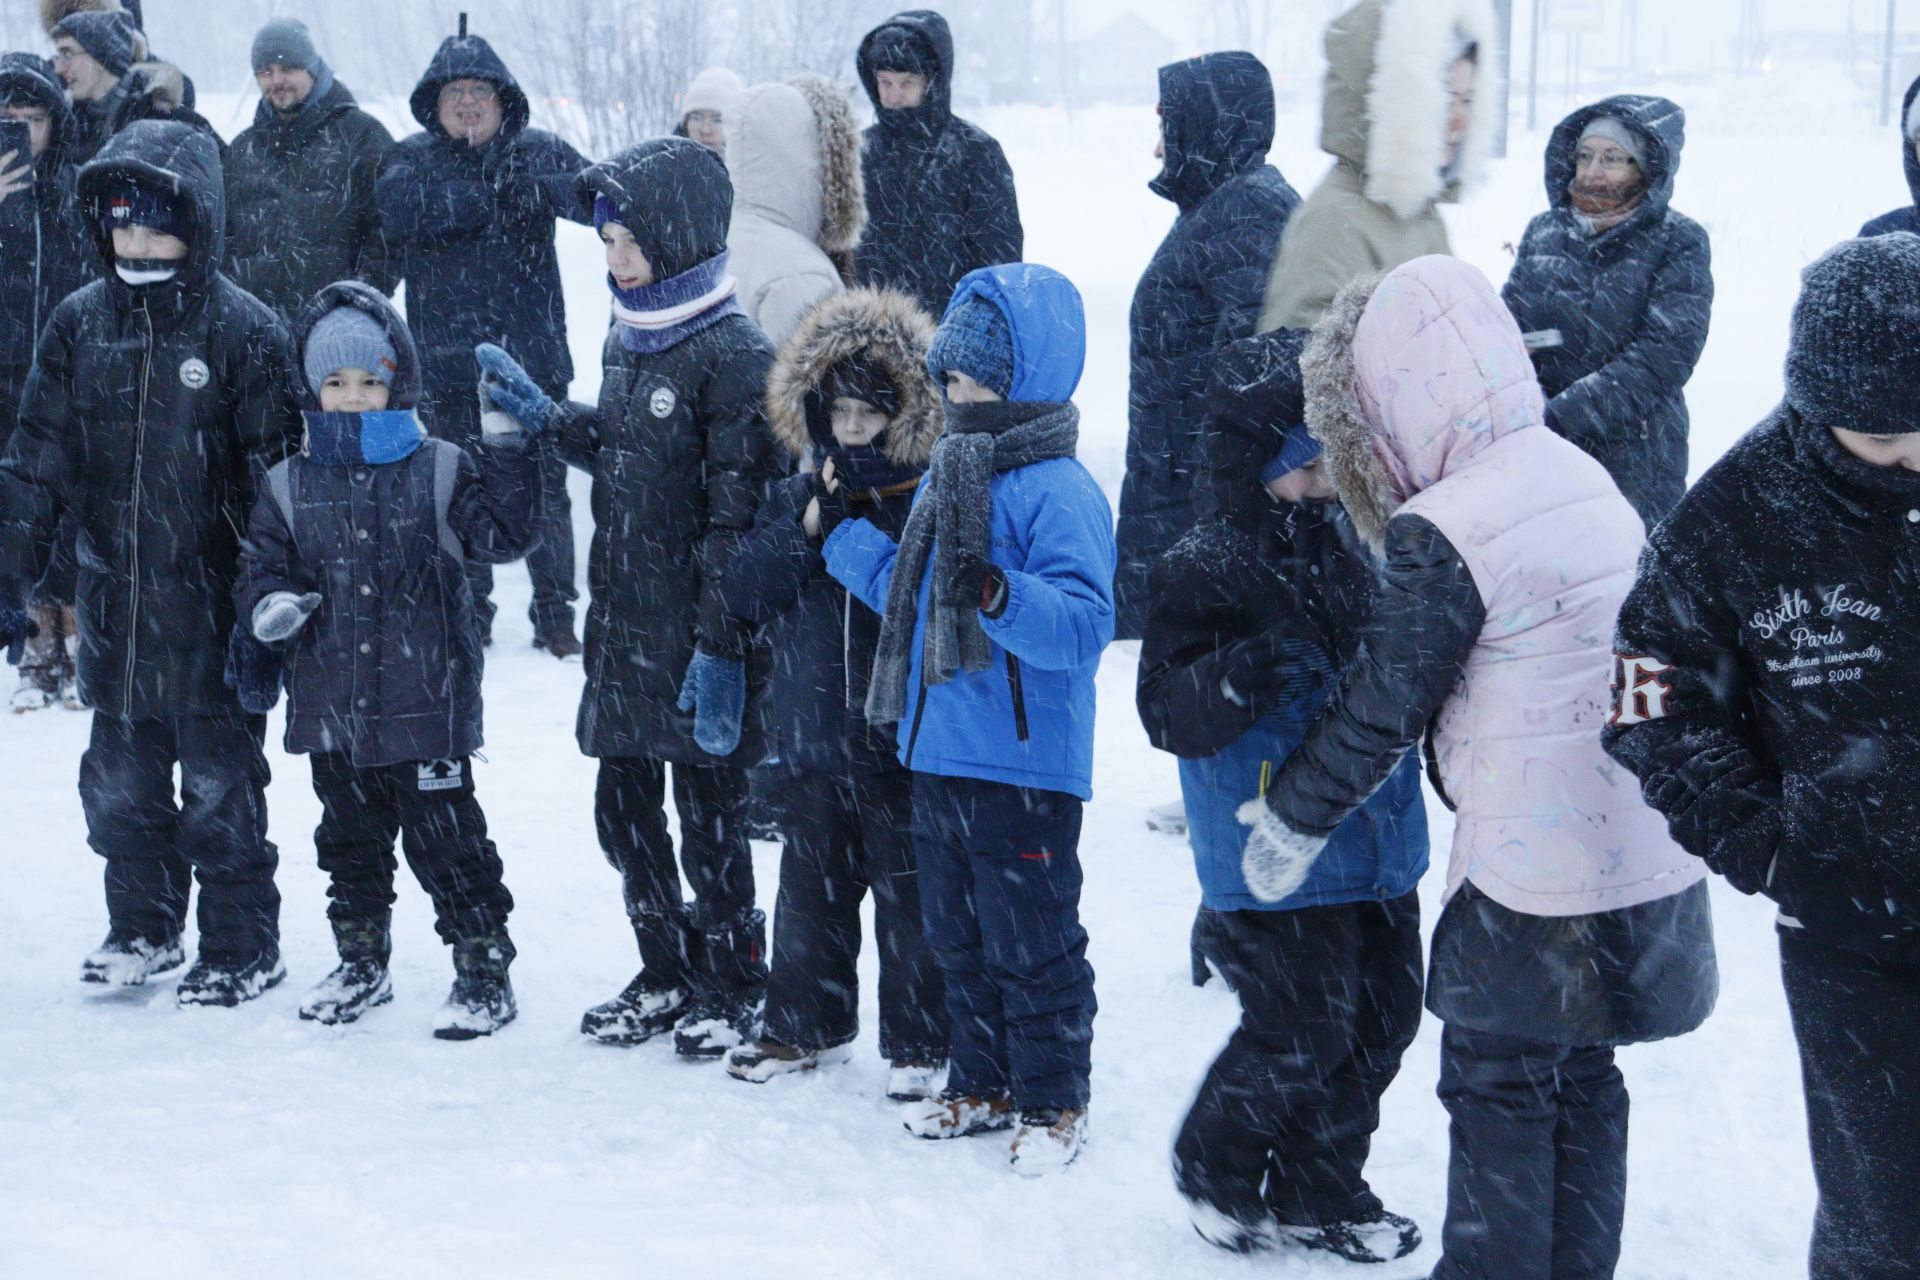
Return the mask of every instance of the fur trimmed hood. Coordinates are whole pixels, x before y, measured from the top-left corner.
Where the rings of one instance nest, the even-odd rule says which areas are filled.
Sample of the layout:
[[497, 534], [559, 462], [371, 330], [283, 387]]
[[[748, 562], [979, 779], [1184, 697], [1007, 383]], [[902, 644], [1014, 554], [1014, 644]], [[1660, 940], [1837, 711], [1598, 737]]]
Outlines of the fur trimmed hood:
[[[1453, 198], [1480, 178], [1497, 129], [1500, 105], [1499, 34], [1489, 0], [1363, 0], [1328, 26], [1324, 38], [1327, 66], [1323, 100], [1321, 149], [1362, 171], [1366, 196], [1404, 218], [1413, 218], [1437, 201]], [[1445, 160], [1446, 74], [1468, 42], [1479, 46], [1473, 113], [1458, 164], [1449, 170]]]
[[847, 92], [828, 78], [810, 74], [750, 87], [744, 92], [728, 122], [727, 166], [734, 184], [737, 209], [755, 213], [800, 235], [828, 254], [852, 249], [865, 227], [865, 196], [860, 163], [860, 138]]
[[816, 123], [822, 159], [821, 175], [823, 207], [817, 242], [827, 253], [849, 253], [857, 246], [865, 230], [867, 215], [861, 155], [862, 138], [849, 91], [831, 78], [811, 73], [801, 73], [786, 80], [806, 97]]
[[887, 455], [896, 466], [923, 471], [945, 426], [942, 396], [926, 371], [926, 359], [937, 325], [911, 296], [892, 290], [856, 289], [827, 299], [814, 308], [780, 350], [767, 379], [766, 401], [773, 435], [795, 458], [806, 458], [814, 451], [808, 423], [809, 403], [833, 366], [856, 355], [884, 369], [898, 391], [901, 407], [887, 433]]
[[1488, 445], [1517, 431], [1544, 425], [1544, 401], [1518, 326], [1483, 273], [1457, 259], [1437, 255], [1416, 259], [1385, 275], [1363, 276], [1341, 291], [1315, 329], [1301, 358], [1308, 427], [1325, 448], [1326, 464], [1342, 502], [1358, 530], [1378, 555], [1384, 546], [1386, 524], [1405, 501], [1457, 473]]

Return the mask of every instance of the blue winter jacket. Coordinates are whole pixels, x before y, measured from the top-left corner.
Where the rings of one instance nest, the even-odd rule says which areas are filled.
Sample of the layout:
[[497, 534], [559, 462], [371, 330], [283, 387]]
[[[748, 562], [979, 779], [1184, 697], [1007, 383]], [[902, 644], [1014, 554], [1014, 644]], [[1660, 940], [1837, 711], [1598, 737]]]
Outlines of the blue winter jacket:
[[[999, 474], [992, 480], [991, 557], [1007, 578], [1007, 605], [999, 617], [980, 616], [994, 656], [987, 670], [962, 672], [946, 683], [924, 688], [922, 662], [933, 556], [919, 586], [906, 712], [899, 727], [901, 761], [914, 771], [992, 781], [1091, 798], [1096, 671], [1114, 631], [1112, 584], [1116, 558], [1111, 508], [1094, 479], [1076, 459], [1058, 458]], [[952, 306], [976, 296], [993, 302], [1007, 318], [1016, 348], [1012, 401], [1055, 403], [1068, 400], [1077, 385], [1084, 357], [1084, 319], [1077, 294], [1063, 276], [1028, 263], [974, 271], [961, 281]], [[836, 529], [823, 548], [829, 572], [875, 612], [884, 613], [898, 545], [866, 520], [850, 520]]]

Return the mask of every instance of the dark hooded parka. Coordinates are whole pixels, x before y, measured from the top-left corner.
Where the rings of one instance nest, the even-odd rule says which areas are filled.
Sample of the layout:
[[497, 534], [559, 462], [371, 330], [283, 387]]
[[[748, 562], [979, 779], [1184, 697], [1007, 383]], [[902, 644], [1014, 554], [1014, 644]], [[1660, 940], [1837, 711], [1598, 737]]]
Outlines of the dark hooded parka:
[[[75, 125], [64, 90], [50, 66], [30, 53], [10, 53], [0, 56], [0, 105], [42, 107], [49, 115], [49, 142], [40, 156], [32, 159], [32, 185], [0, 201], [0, 450], [11, 435], [38, 338], [55, 306], [68, 294], [94, 278], [75, 205], [76, 170], [72, 160]], [[17, 167], [30, 159], [22, 153], [8, 167]]]
[[[548, 394], [562, 395], [574, 374], [566, 340], [564, 305], [555, 249], [555, 219], [590, 222], [590, 208], [580, 205], [575, 180], [588, 163], [573, 147], [549, 132], [529, 127], [530, 103], [514, 77], [483, 38], [465, 35], [444, 40], [410, 98], [411, 112], [424, 130], [394, 144], [376, 186], [376, 204], [393, 264], [406, 281], [406, 314], [420, 352], [425, 396], [430, 405], [443, 399], [472, 403], [478, 372], [472, 348], [485, 340], [504, 346]], [[496, 87], [504, 119], [498, 135], [481, 148], [448, 135], [438, 120], [439, 94], [448, 81], [480, 79]], [[454, 431], [436, 421], [428, 425], [439, 434], [466, 437], [478, 430], [477, 409]]]
[[[449, 442], [430, 439], [396, 462], [337, 464], [319, 460], [306, 448], [276, 467], [253, 509], [234, 597], [239, 617], [249, 619], [262, 599], [276, 592], [320, 593], [321, 605], [286, 645], [285, 679], [289, 697], [285, 748], [293, 753], [343, 753], [359, 768], [470, 756], [482, 746], [481, 689], [483, 658], [464, 561], [498, 563], [523, 556], [536, 537], [541, 498], [536, 447], [521, 433], [465, 453]], [[297, 318], [292, 340], [294, 368], [301, 369], [313, 327], [336, 308], [354, 308], [379, 320], [397, 356], [387, 410], [413, 411], [420, 395], [419, 362], [410, 334], [384, 295], [351, 280], [322, 289]], [[304, 410], [316, 413], [320, 401], [302, 378]]]
[[[205, 132], [177, 122], [142, 121], [127, 127], [78, 176], [78, 200], [101, 277], [59, 303], [41, 339], [13, 441], [0, 468], [0, 502], [6, 517], [0, 541], [0, 595], [39, 578], [60, 512], [71, 507], [78, 515], [79, 682], [83, 694], [101, 713], [128, 719], [242, 715], [221, 674], [235, 616], [231, 594], [240, 537], [260, 479], [297, 441], [298, 413], [290, 392], [286, 332], [272, 312], [219, 272], [224, 240], [224, 190], [216, 142]], [[120, 280], [102, 215], [107, 186], [123, 176], [177, 193], [188, 222], [188, 254], [171, 280], [133, 287]]]
[[[1684, 138], [1684, 112], [1664, 98], [1622, 94], [1580, 109], [1556, 126], [1546, 149], [1546, 182], [1551, 208], [1530, 223], [1502, 295], [1524, 333], [1559, 335], [1534, 338], [1533, 360], [1547, 403], [1546, 424], [1600, 461], [1649, 528], [1677, 503], [1687, 484], [1689, 417], [1683, 392], [1706, 343], [1713, 290], [1708, 235], [1696, 222], [1669, 207]], [[1644, 196], [1625, 221], [1596, 235], [1584, 228], [1569, 196], [1580, 136], [1598, 115], [1620, 120], [1645, 139]]]
[[[593, 536], [588, 568], [591, 599], [585, 630], [586, 683], [576, 729], [581, 752], [591, 757], [648, 757], [696, 765], [753, 765], [761, 756], [757, 698], [766, 681], [765, 656], [721, 607], [720, 589], [727, 567], [779, 472], [763, 399], [773, 348], [755, 324], [736, 309], [660, 352], [629, 350], [616, 323], [603, 346], [604, 376], [597, 405], [566, 404], [558, 428], [558, 444], [568, 463], [592, 473]], [[587, 170], [579, 179], [586, 203], [603, 194], [617, 207], [660, 281], [671, 280], [724, 252], [732, 205], [731, 183], [720, 157], [688, 139], [651, 139]], [[713, 654], [748, 660], [748, 705], [741, 744], [730, 757], [714, 758], [693, 742], [694, 715], [675, 706], [696, 644]]]
[[388, 294], [398, 279], [387, 254], [374, 197], [375, 185], [394, 141], [384, 126], [358, 107], [352, 92], [325, 68], [306, 101], [286, 115], [262, 97], [252, 125], [232, 142], [227, 159], [228, 274], [290, 322], [322, 287], [340, 280], [361, 280]]
[[1210, 369], [1221, 345], [1254, 334], [1270, 265], [1299, 196], [1267, 159], [1275, 128], [1275, 104], [1270, 74], [1256, 56], [1228, 51], [1191, 59], [1160, 68], [1160, 110], [1165, 163], [1150, 189], [1176, 204], [1179, 214], [1136, 287], [1132, 305], [1127, 473], [1121, 494], [1118, 533], [1120, 565], [1115, 584], [1118, 638], [1139, 638], [1145, 623], [1150, 566], [1193, 524]]
[[1912, 199], [1909, 204], [1886, 213], [1864, 224], [1859, 233], [1861, 238], [1899, 232], [1920, 234], [1920, 154], [1916, 154], [1916, 134], [1920, 129], [1920, 78], [1916, 78], [1906, 92], [1903, 102], [1899, 133], [1903, 172]]
[[[856, 283], [875, 288], [896, 288], [917, 298], [932, 315], [942, 315], [960, 278], [976, 268], [1019, 261], [1023, 255], [1023, 238], [1012, 172], [999, 143], [974, 124], [951, 114], [951, 81], [956, 58], [947, 20], [927, 9], [898, 13], [864, 36], [858, 55], [858, 73], [876, 111], [876, 122], [865, 130], [862, 157], [869, 222], [853, 261]], [[885, 67], [884, 50], [901, 41], [928, 70], [926, 95], [921, 106], [887, 111], [880, 106], [877, 71], [911, 69]]]

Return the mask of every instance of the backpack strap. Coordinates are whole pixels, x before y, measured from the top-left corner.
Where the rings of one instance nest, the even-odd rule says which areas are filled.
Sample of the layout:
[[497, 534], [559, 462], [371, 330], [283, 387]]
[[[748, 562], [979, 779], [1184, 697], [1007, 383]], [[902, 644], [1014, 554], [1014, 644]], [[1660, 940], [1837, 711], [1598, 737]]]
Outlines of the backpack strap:
[[425, 445], [434, 451], [434, 507], [438, 539], [443, 549], [450, 555], [461, 560], [465, 559], [464, 545], [451, 528], [449, 514], [463, 454], [459, 447], [449, 442], [430, 438]]
[[267, 474], [268, 491], [278, 509], [290, 535], [294, 529], [293, 507], [291, 493], [290, 467], [291, 459], [285, 459], [270, 468]]

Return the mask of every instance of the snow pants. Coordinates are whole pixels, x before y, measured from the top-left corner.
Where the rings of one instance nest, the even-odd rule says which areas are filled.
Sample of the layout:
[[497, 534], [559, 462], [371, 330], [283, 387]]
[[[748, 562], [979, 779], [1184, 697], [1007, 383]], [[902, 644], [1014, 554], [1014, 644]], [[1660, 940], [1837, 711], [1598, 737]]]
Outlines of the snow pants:
[[[730, 766], [672, 765], [673, 797], [681, 824], [680, 868], [664, 811], [667, 762], [651, 757], [612, 757], [601, 759], [596, 790], [595, 826], [605, 857], [621, 874], [626, 908], [636, 935], [644, 970], [660, 985], [688, 988], [700, 995], [757, 1001], [766, 984], [764, 915], [754, 907], [754, 876], [745, 828], [746, 770]], [[681, 868], [695, 896], [690, 909], [682, 894]]]
[[510, 961], [514, 953], [505, 926], [514, 902], [503, 882], [503, 866], [476, 798], [470, 761], [465, 758], [357, 769], [346, 754], [313, 754], [312, 781], [323, 812], [314, 839], [320, 867], [330, 878], [328, 916], [342, 957], [388, 961], [396, 863], [394, 841], [399, 836], [409, 866], [434, 905], [437, 935], [448, 945], [484, 939], [499, 947]]
[[945, 977], [950, 1041], [949, 1089], [974, 1097], [1008, 1097], [1020, 1109], [1084, 1109], [1088, 1104], [1092, 1023], [1096, 1010], [1093, 969], [1086, 959], [1087, 936], [1077, 916], [1082, 877], [1078, 854], [1083, 802], [1063, 793], [973, 779], [914, 774], [912, 826], [926, 938]]
[[1783, 981], [1800, 1053], [1813, 1164], [1819, 1196], [1812, 1237], [1810, 1269], [1811, 1280], [1909, 1280], [1920, 1271], [1920, 1115], [1920, 964], [1902, 963], [1824, 944], [1783, 928], [1781, 935]]
[[1629, 1101], [1612, 1047], [1573, 1047], [1449, 1026], [1444, 1029], [1439, 1095], [1451, 1118], [1447, 1208], [1442, 1240], [1445, 1251], [1430, 1280], [1607, 1280], [1615, 1274], [1624, 1215]]
[[1423, 979], [1418, 897], [1411, 893], [1390, 902], [1369, 901], [1283, 911], [1203, 911], [1199, 944], [1241, 999], [1243, 1020], [1208, 1071], [1174, 1142], [1173, 1165], [1179, 1192], [1243, 1223], [1260, 1223], [1270, 1214], [1286, 1226], [1318, 1226], [1370, 1218], [1383, 1207], [1363, 1175], [1382, 1100], [1420, 1026]]
[[860, 902], [871, 890], [879, 965], [879, 1052], [890, 1061], [935, 1064], [947, 1059], [946, 1009], [942, 974], [924, 938], [919, 885], [911, 836], [912, 777], [903, 770], [850, 779], [808, 773], [788, 775], [780, 787], [784, 845], [773, 926], [773, 947], [765, 1016], [766, 1034], [775, 1042], [815, 1051], [850, 1042], [858, 1034], [858, 955], [861, 944]]
[[[265, 717], [225, 719], [193, 717], [129, 720], [96, 711], [81, 766], [79, 787], [92, 849], [106, 860], [105, 894], [111, 928], [159, 942], [178, 937], [184, 926], [193, 877], [200, 882], [197, 920], [201, 956], [242, 961], [277, 952], [280, 897], [274, 882], [278, 851], [267, 838], [265, 788], [271, 775], [262, 751]], [[173, 785], [176, 765], [182, 780], [177, 802]]]

